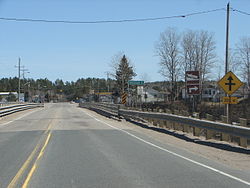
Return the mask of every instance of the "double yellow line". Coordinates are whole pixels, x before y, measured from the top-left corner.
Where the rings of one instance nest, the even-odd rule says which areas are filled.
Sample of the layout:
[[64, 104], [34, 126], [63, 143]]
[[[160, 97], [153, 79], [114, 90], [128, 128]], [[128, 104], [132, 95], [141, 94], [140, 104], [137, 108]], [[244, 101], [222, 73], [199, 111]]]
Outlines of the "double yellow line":
[[[27, 176], [21, 188], [27, 188], [30, 181], [36, 169], [38, 164], [37, 164], [41, 157], [42, 157], [51, 137], [51, 132], [52, 122], [51, 120], [46, 130], [43, 135], [47, 135], [46, 138], [45, 142], [43, 144], [42, 148], [37, 156], [34, 163]], [[22, 166], [17, 173], [10, 183], [7, 188], [15, 188], [20, 178], [21, 178], [25, 171], [33, 160], [36, 154], [39, 150], [39, 148], [41, 148], [42, 143], [38, 142], [38, 143]]]
[[47, 137], [45, 143], [42, 148], [36, 160], [29, 173], [26, 179], [25, 180], [23, 186], [22, 184], [22, 188], [27, 188], [28, 185], [31, 178], [34, 173], [37, 166], [37, 163], [44, 153], [44, 151], [49, 141], [51, 136], [51, 132], [50, 132]]

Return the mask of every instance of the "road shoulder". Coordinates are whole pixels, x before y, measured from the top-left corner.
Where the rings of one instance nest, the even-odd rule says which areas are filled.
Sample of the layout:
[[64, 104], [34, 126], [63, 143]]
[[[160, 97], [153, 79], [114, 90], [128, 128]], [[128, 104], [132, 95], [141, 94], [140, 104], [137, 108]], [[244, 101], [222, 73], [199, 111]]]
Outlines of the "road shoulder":
[[[183, 133], [170, 130], [166, 131], [156, 131], [152, 129], [137, 125], [124, 120], [120, 122], [112, 119], [107, 118], [97, 113], [87, 109], [83, 109], [84, 111], [113, 126], [122, 129], [134, 131], [144, 135], [158, 142], [179, 148], [179, 149], [184, 150], [200, 156], [224, 165], [237, 170], [242, 170], [250, 174], [250, 154], [249, 156], [250, 150], [243, 149], [246, 153], [242, 152], [238, 152], [232, 151], [226, 148], [231, 148], [242, 149], [240, 147], [221, 142], [215, 140], [211, 140], [207, 141], [199, 137], [194, 137], [190, 135], [187, 135]], [[221, 146], [225, 145], [225, 149], [221, 148], [213, 147], [214, 143]], [[184, 138], [190, 138], [188, 139], [182, 139]], [[158, 129], [161, 130], [161, 128]]]

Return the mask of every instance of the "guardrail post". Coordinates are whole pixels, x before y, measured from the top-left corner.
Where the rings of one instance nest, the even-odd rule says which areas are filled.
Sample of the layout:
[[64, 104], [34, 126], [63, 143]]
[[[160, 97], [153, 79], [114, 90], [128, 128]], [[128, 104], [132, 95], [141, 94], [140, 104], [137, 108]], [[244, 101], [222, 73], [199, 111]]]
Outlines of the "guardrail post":
[[195, 136], [199, 136], [201, 131], [201, 128], [195, 127], [193, 129], [193, 135]]
[[[195, 127], [193, 127], [193, 135], [196, 136], [200, 136], [201, 130], [201, 128]], [[200, 118], [199, 113], [195, 112], [193, 113], [193, 117], [199, 119]]]
[[[247, 148], [247, 138], [244, 138], [240, 137], [240, 140], [239, 145], [243, 147]], [[248, 127], [247, 124], [247, 119], [239, 118], [240, 122], [240, 126], [247, 127]]]
[[[163, 128], [165, 124], [164, 121], [165, 120], [159, 120], [158, 123], [159, 127], [162, 128]], [[158, 112], [162, 113], [164, 111], [162, 109], [158, 109]]]
[[[173, 122], [173, 126], [174, 130], [179, 130], [179, 123]], [[177, 115], [179, 115], [179, 111], [178, 110], [174, 110], [174, 114]]]
[[[165, 125], [168, 129], [173, 129], [173, 122], [169, 121], [167, 121], [166, 120]], [[170, 114], [172, 114], [172, 111], [169, 109], [165, 108], [165, 113]]]
[[121, 119], [120, 109], [120, 105], [118, 105], [117, 108], [117, 114], [119, 119]]
[[[183, 130], [183, 132], [189, 132], [190, 126], [186, 125], [187, 124], [182, 124]], [[187, 117], [189, 115], [187, 111], [183, 110], [181, 112], [182, 115]]]
[[[207, 129], [206, 132], [206, 139], [211, 139], [215, 133], [214, 131], [210, 130]], [[213, 121], [214, 120], [212, 115], [208, 114], [206, 114], [206, 119], [210, 121]]]
[[153, 125], [156, 126], [157, 126], [158, 123], [157, 122], [155, 119], [152, 119]]
[[[230, 135], [226, 133], [221, 133], [221, 140], [224, 141], [230, 141]], [[221, 116], [221, 119], [223, 123], [227, 123], [227, 117], [225, 116]]]
[[[150, 123], [154, 122], [153, 121], [152, 119], [148, 118], [145, 119]], [[147, 112], [151, 112], [153, 110], [151, 108], [147, 108]]]
[[164, 128], [165, 123], [164, 120], [160, 120], [159, 123], [159, 127]]
[[168, 128], [168, 122], [165, 120], [163, 120], [163, 126], [164, 128]]

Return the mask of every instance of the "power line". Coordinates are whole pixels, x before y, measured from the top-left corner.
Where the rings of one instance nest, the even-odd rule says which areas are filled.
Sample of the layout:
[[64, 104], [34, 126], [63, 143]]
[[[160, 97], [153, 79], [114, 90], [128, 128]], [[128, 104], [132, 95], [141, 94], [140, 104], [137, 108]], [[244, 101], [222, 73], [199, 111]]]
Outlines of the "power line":
[[232, 11], [238, 12], [242, 14], [250, 16], [250, 13], [247, 13], [247, 12], [236, 9], [232, 8]]
[[62, 20], [54, 20], [40, 19], [22, 18], [16, 18], [4, 17], [0, 17], [0, 20], [7, 21], [26, 22], [34, 22], [53, 23], [74, 24], [93, 24], [112, 23], [133, 22], [140, 22], [153, 21], [169, 19], [178, 18], [184, 18], [197, 15], [206, 14], [219, 11], [225, 11], [225, 8], [218, 8], [220, 9], [215, 9], [211, 10], [196, 12], [181, 15], [167, 16], [161, 17], [143, 18], [130, 19], [114, 20], [106, 20], [88, 21], [80, 21]]

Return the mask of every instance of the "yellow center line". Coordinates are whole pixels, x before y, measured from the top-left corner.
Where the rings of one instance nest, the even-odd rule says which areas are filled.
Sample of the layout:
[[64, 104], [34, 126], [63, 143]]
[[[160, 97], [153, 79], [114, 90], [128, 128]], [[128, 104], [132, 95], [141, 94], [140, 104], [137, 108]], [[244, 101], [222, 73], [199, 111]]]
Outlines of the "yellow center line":
[[14, 188], [18, 180], [24, 172], [32, 160], [38, 149], [40, 145], [38, 143], [35, 148], [30, 155], [23, 165], [19, 170], [17, 174], [15, 176], [10, 183], [7, 188]]
[[[36, 153], [37, 153], [39, 148], [40, 148], [41, 144], [42, 143], [38, 142], [34, 149], [22, 166], [18, 171], [14, 178], [12, 179], [10, 183], [7, 187], [8, 188], [15, 188], [18, 181], [34, 158]], [[52, 126], [52, 120], [51, 120], [46, 130], [43, 135], [45, 135], [49, 132], [49, 133], [43, 146], [34, 164], [35, 164], [42, 155], [48, 143], [51, 136], [51, 134], [50, 130]], [[35, 169], [34, 165], [29, 173], [30, 176], [34, 173]], [[29, 180], [31, 178], [27, 177], [25, 181]]]
[[49, 141], [51, 136], [51, 132], [50, 131], [49, 135], [48, 135], [44, 145], [40, 152], [36, 161], [36, 163], [38, 159], [42, 156], [47, 145]]
[[51, 131], [48, 135], [46, 140], [41, 151], [40, 152], [36, 160], [29, 173], [26, 179], [25, 180], [24, 185], [23, 183], [22, 188], [27, 188], [30, 180], [31, 180], [32, 177], [35, 171], [35, 170], [37, 167], [38, 166], [37, 163], [42, 155], [43, 155], [45, 149], [49, 141], [51, 136]]
[[36, 167], [36, 163], [31, 169], [31, 170], [26, 179], [22, 187], [22, 188], [27, 187], [30, 180], [37, 166]]

